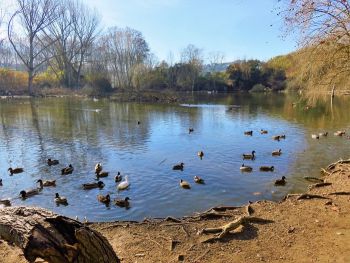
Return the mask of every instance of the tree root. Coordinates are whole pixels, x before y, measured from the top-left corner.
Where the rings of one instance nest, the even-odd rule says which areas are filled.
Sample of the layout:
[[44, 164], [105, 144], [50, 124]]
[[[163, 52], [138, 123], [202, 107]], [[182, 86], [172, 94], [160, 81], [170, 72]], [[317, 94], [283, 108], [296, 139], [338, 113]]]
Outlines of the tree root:
[[327, 195], [350, 195], [350, 192], [332, 192], [334, 193], [330, 193]]
[[317, 183], [309, 186], [309, 188], [308, 186], [309, 190], [316, 188], [328, 186], [333, 184], [332, 183], [326, 182], [320, 182], [322, 183]]
[[285, 200], [291, 197], [297, 197], [296, 200], [300, 200], [307, 199], [305, 200], [312, 199], [331, 199], [331, 198], [320, 195], [318, 195], [303, 193], [305, 194], [289, 194], [285, 196], [283, 200]]
[[337, 164], [348, 164], [350, 163], [350, 159], [346, 160], [339, 160], [336, 162], [331, 164], [326, 167], [326, 170], [331, 170], [335, 168]]
[[316, 177], [315, 177], [306, 176], [302, 178], [305, 178], [303, 179], [313, 182], [317, 181], [315, 182], [324, 182], [324, 180]]

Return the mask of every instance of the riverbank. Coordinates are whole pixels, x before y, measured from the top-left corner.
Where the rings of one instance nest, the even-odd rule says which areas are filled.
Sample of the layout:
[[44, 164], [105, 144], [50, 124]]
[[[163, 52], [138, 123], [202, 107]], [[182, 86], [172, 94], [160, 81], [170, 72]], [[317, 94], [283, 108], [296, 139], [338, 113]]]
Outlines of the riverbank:
[[[306, 194], [290, 195], [283, 201], [277, 203], [269, 201], [259, 201], [243, 207], [223, 207], [209, 210], [203, 213], [180, 219], [168, 218], [164, 220], [147, 220], [143, 222], [127, 222], [97, 223], [89, 224], [92, 228], [102, 233], [109, 241], [123, 262], [176, 262], [180, 261], [189, 262], [350, 262], [350, 160], [330, 165], [324, 172], [323, 183], [312, 184]], [[26, 262], [18, 249], [12, 247], [0, 241], [0, 262], [17, 263]], [[237, 221], [237, 217], [248, 221], [218, 240], [212, 233], [205, 233], [210, 228], [217, 228]]]

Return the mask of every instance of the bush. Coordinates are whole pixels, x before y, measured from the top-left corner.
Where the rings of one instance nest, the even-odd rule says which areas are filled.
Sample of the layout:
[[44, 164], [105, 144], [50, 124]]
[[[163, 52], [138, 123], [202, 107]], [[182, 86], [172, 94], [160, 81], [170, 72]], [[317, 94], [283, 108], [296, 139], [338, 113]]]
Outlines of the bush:
[[100, 76], [96, 76], [91, 78], [90, 78], [87, 84], [87, 85], [84, 86], [83, 91], [86, 94], [90, 96], [104, 95], [104, 94], [112, 92], [113, 89], [111, 84], [108, 78]]

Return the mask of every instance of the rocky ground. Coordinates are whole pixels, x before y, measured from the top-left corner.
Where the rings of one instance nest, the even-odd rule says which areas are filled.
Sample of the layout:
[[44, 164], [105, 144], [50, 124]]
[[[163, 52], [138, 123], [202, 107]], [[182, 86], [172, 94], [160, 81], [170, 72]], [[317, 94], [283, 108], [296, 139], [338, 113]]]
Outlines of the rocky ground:
[[[89, 226], [101, 232], [109, 241], [123, 262], [233, 262], [350, 262], [350, 160], [330, 165], [324, 172], [323, 182], [310, 182], [310, 190], [304, 195], [290, 195], [285, 200], [278, 203], [267, 201], [259, 201], [240, 208], [224, 207], [209, 210], [200, 214], [180, 219], [168, 218], [164, 220], [154, 220], [136, 223], [131, 222], [95, 223]], [[17, 263], [26, 262], [18, 249], [0, 241], [0, 262]], [[220, 234], [208, 233], [214, 228], [226, 226], [228, 231]]]

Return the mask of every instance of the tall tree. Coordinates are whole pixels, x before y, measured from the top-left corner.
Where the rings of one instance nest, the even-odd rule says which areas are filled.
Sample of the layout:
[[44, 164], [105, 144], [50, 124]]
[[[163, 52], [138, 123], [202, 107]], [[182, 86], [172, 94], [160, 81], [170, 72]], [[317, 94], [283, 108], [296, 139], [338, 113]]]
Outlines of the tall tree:
[[[31, 96], [33, 93], [33, 80], [39, 69], [48, 59], [42, 54], [56, 41], [54, 40], [49, 43], [43, 43], [43, 39], [47, 34], [47, 27], [53, 23], [57, 18], [56, 14], [57, 2], [53, 0], [15, 0], [17, 9], [11, 17], [8, 24], [8, 29], [7, 31], [9, 40], [16, 53], [26, 68], [28, 73], [28, 91]], [[20, 32], [17, 36], [14, 32]]]
[[191, 82], [191, 87], [192, 93], [193, 93], [196, 80], [198, 77], [200, 72], [201, 72], [203, 64], [202, 51], [202, 50], [196, 47], [192, 44], [189, 44], [188, 46], [181, 51], [181, 59], [182, 63], [188, 64], [188, 69], [187, 73], [189, 78]]
[[224, 57], [225, 57], [223, 53], [219, 51], [213, 51], [208, 54], [209, 67], [210, 71], [210, 76], [211, 76], [213, 83], [213, 87], [215, 91], [216, 89], [216, 81], [217, 75], [215, 71], [216, 67], [221, 64], [223, 63]]

